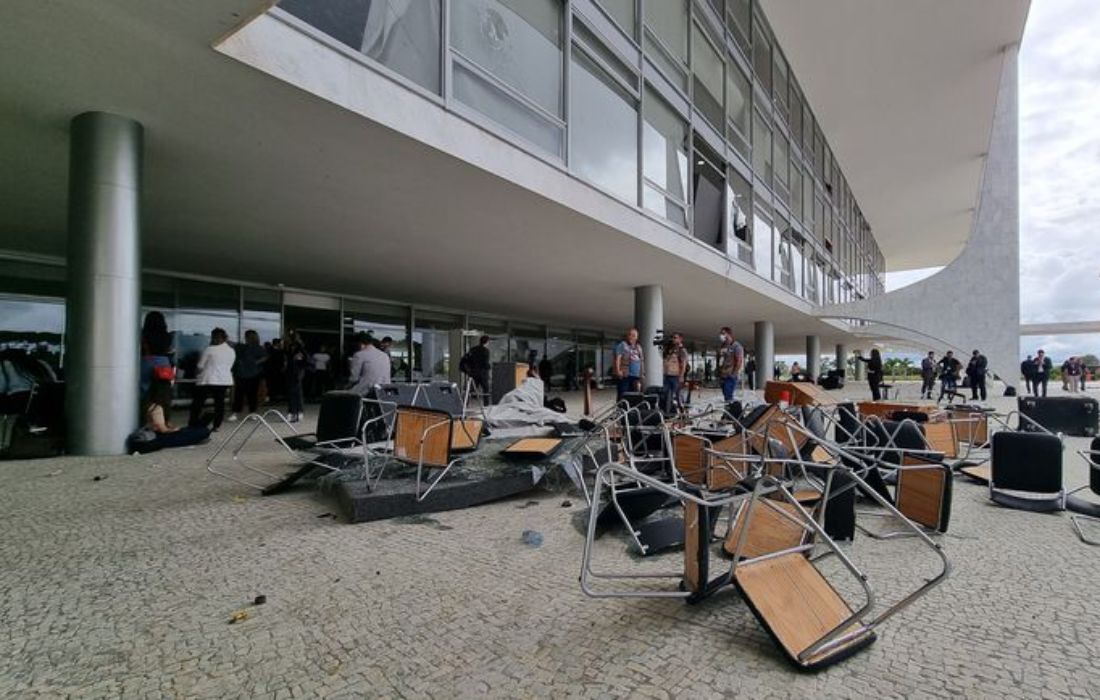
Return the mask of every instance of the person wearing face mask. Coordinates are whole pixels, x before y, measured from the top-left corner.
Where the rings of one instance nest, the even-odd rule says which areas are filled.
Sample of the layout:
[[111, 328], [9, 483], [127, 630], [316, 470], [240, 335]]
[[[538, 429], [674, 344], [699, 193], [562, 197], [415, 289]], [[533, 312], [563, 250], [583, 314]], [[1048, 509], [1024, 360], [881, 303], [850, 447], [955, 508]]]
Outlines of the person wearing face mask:
[[718, 336], [721, 346], [718, 351], [718, 372], [724, 399], [728, 403], [732, 401], [737, 390], [739, 380], [744, 367], [744, 350], [741, 344], [735, 340], [731, 327], [722, 327]]

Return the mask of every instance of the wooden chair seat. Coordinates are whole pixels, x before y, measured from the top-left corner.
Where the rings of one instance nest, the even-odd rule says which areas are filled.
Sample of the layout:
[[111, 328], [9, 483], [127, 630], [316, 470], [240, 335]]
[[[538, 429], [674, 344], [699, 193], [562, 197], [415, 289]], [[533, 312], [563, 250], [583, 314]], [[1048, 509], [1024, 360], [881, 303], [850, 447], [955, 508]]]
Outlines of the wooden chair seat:
[[820, 572], [803, 554], [797, 552], [737, 566], [734, 577], [735, 583], [755, 614], [771, 636], [777, 641], [792, 661], [803, 667], [817, 667], [846, 656], [874, 639], [873, 632], [854, 621], [845, 633], [864, 631], [840, 647], [834, 648], [803, 661], [797, 658], [820, 638], [852, 615], [852, 610]]
[[984, 485], [988, 485], [992, 477], [992, 468], [988, 461], [978, 465], [964, 467], [958, 470], [967, 477]]

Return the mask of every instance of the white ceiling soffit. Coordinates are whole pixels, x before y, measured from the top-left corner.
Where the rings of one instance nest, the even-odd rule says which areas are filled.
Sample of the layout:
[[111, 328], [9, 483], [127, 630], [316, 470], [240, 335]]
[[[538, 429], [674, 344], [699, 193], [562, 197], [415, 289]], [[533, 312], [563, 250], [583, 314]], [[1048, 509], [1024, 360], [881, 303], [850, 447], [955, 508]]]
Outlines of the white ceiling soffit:
[[998, 91], [1003, 47], [1021, 41], [1030, 0], [762, 0], [763, 9], [887, 260], [888, 270], [900, 270], [944, 265], [959, 253], [969, 234]]

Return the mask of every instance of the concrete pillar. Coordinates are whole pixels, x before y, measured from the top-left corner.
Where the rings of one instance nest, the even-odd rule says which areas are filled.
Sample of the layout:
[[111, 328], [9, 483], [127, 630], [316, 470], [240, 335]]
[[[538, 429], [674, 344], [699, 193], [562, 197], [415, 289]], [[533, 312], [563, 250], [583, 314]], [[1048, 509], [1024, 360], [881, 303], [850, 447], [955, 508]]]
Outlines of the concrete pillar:
[[847, 346], [844, 344], [836, 344], [836, 361], [837, 369], [844, 373], [841, 375], [847, 377], [847, 361], [849, 353]]
[[664, 328], [663, 293], [660, 285], [647, 285], [634, 288], [635, 299], [634, 324], [639, 330], [639, 341], [644, 351], [644, 386], [662, 385], [662, 358], [658, 348], [652, 346], [652, 340], [658, 332]]
[[139, 426], [140, 287], [140, 211], [143, 127], [135, 121], [109, 113], [87, 112], [71, 121], [67, 255], [66, 345], [66, 385], [67, 450], [74, 455], [108, 455], [125, 453], [127, 436]]
[[[857, 360], [854, 365], [854, 379], [861, 382], [865, 377], [865, 369], [866, 363]], [[863, 357], [862, 350], [856, 348], [856, 354]]]
[[775, 361], [774, 350], [774, 324], [770, 321], [757, 321], [754, 325], [754, 346], [756, 361], [756, 387], [761, 390], [765, 387], [766, 383], [773, 378]]
[[815, 335], [808, 335], [806, 338], [806, 371], [815, 382], [820, 374], [820, 359], [821, 353], [819, 336]]

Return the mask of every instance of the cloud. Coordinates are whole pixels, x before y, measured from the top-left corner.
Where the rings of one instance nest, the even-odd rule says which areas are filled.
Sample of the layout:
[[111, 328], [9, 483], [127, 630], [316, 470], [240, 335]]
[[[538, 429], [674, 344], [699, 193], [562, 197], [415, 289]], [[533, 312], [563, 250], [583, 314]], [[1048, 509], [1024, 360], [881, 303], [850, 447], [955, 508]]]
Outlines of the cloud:
[[[1100, 320], [1100, 212], [1100, 41], [1100, 13], [1095, 0], [1034, 0], [1020, 53], [1021, 291], [1021, 319], [1023, 323]], [[1100, 350], [1099, 336], [1062, 336], [1021, 339], [1022, 348], [1046, 347], [1053, 355]]]

